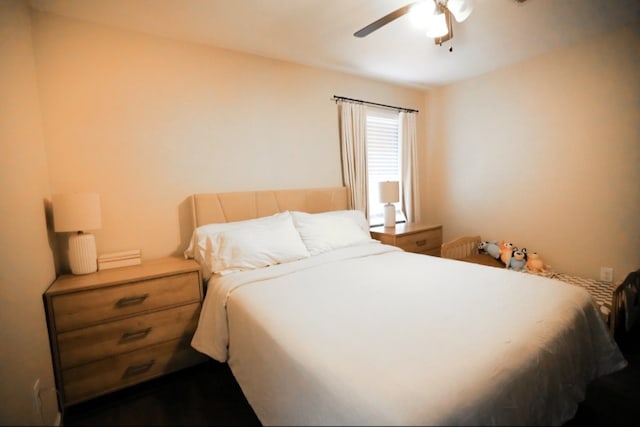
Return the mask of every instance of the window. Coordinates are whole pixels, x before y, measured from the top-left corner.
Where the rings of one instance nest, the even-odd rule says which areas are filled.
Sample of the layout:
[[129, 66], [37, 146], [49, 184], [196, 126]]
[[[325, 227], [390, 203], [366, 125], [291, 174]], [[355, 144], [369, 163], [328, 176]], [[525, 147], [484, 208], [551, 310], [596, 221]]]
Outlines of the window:
[[[399, 139], [399, 112], [369, 107], [367, 111], [367, 121], [366, 125], [367, 139], [367, 165], [368, 187], [369, 221], [371, 225], [382, 225], [384, 221], [384, 212], [383, 205], [379, 199], [379, 181], [400, 181], [400, 194], [402, 194], [401, 165], [401, 145]], [[396, 222], [406, 221], [400, 202], [396, 203]]]

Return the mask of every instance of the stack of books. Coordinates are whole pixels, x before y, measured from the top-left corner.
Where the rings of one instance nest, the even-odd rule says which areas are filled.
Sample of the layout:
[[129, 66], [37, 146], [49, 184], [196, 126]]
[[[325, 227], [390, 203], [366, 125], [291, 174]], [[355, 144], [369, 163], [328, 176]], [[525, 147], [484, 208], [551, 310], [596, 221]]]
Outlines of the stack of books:
[[141, 252], [138, 248], [134, 250], [131, 250], [107, 254], [103, 254], [98, 257], [98, 270], [102, 270], [127, 266], [136, 265], [141, 263]]

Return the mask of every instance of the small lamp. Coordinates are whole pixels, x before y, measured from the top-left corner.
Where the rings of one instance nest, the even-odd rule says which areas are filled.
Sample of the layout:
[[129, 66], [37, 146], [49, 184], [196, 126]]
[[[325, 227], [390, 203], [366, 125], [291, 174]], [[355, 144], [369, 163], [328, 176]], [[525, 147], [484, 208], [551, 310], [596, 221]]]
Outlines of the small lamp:
[[84, 232], [88, 230], [100, 229], [101, 225], [100, 200], [99, 195], [95, 193], [73, 193], [71, 194], [61, 194], [53, 195], [52, 200], [54, 223], [54, 231], [59, 232], [75, 232], [69, 236], [69, 260], [71, 271], [75, 275], [91, 273], [97, 271], [97, 255], [94, 235]]
[[383, 181], [379, 183], [380, 202], [386, 203], [384, 207], [384, 227], [395, 227], [396, 220], [395, 217], [395, 206], [391, 203], [395, 203], [399, 201], [399, 181]]

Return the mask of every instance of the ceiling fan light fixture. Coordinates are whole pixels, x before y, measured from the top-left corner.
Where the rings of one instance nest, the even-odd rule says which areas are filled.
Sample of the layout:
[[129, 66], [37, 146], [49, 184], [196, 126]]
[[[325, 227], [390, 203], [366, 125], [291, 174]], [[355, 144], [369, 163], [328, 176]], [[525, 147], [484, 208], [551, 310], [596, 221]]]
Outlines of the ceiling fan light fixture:
[[436, 13], [436, 4], [431, 0], [424, 1], [415, 2], [411, 7], [409, 14], [410, 21], [411, 21], [413, 26], [419, 29], [426, 29], [432, 16]]
[[449, 32], [446, 20], [445, 14], [441, 11], [440, 12], [432, 16], [429, 21], [429, 25], [426, 32], [426, 35], [431, 38], [437, 38], [445, 36]]
[[456, 20], [456, 21], [460, 23], [467, 19], [473, 10], [474, 4], [473, 0], [448, 0], [446, 5], [449, 10]]

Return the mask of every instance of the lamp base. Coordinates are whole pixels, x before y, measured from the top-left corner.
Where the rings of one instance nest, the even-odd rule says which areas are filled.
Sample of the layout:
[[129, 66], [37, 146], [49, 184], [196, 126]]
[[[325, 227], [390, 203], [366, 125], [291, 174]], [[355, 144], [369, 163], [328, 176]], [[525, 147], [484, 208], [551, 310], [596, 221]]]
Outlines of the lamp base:
[[97, 271], [97, 255], [94, 234], [79, 232], [81, 233], [73, 234], [69, 237], [69, 251], [68, 253], [71, 272], [77, 275], [93, 273]]
[[392, 203], [388, 203], [384, 205], [384, 226], [387, 227], [395, 227], [396, 223], [395, 211], [395, 207]]

